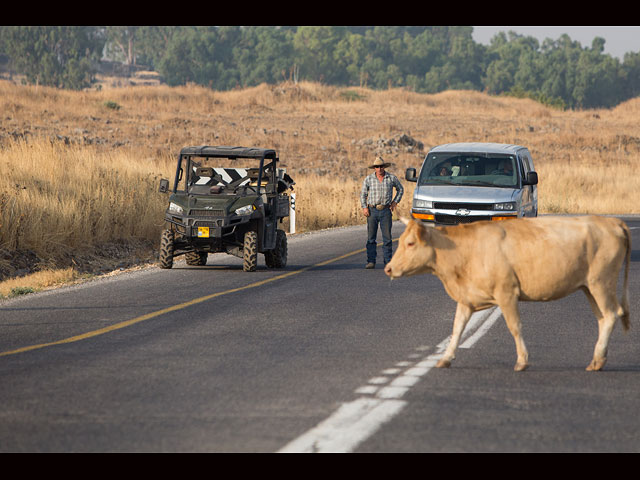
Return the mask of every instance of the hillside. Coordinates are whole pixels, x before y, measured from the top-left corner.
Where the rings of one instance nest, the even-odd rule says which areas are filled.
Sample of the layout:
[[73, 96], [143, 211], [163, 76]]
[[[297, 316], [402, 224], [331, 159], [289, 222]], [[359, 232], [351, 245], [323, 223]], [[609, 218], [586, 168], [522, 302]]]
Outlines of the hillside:
[[[357, 178], [363, 173], [362, 164], [369, 160], [378, 141], [405, 134], [423, 143], [425, 148], [452, 141], [489, 141], [524, 144], [530, 148], [539, 167], [562, 161], [604, 165], [622, 159], [633, 161], [638, 152], [640, 133], [636, 115], [640, 104], [640, 99], [630, 100], [611, 110], [561, 111], [545, 107], [531, 100], [490, 96], [476, 91], [449, 91], [433, 95], [417, 94], [399, 89], [376, 91], [359, 88], [338, 88], [306, 83], [259, 87], [220, 93], [200, 87], [133, 86], [78, 92], [31, 86], [19, 86], [0, 80], [0, 106], [3, 116], [0, 125], [0, 140], [46, 138], [79, 145], [92, 145], [103, 149], [128, 148], [143, 156], [173, 155], [181, 146], [189, 144], [230, 144], [276, 146], [291, 169], [321, 173], [339, 168]], [[399, 169], [419, 162], [424, 153], [388, 152]]]
[[[137, 255], [151, 261], [166, 199], [157, 193], [157, 179], [171, 177], [176, 154], [182, 146], [208, 144], [274, 147], [297, 184], [297, 231], [362, 222], [356, 198], [368, 165], [379, 153], [394, 164], [390, 170], [403, 179], [406, 166], [418, 167], [430, 147], [447, 142], [468, 141], [516, 143], [530, 147], [539, 176], [540, 213], [640, 213], [634, 194], [639, 190], [640, 152], [639, 99], [630, 100], [610, 110], [564, 111], [548, 108], [531, 100], [490, 96], [476, 91], [449, 91], [429, 96], [398, 89], [379, 91], [357, 88], [339, 88], [307, 83], [270, 85], [221, 93], [197, 86], [169, 87], [165, 85], [113, 87], [106, 81], [101, 89], [81, 92], [18, 85], [0, 80], [0, 162], [3, 174], [0, 180], [0, 275], [6, 277], [39, 269], [85, 265], [76, 271], [95, 271], [84, 258], [113, 244], [126, 258], [134, 247], [147, 253]], [[65, 211], [66, 222], [44, 225], [41, 211], [60, 201], [61, 181], [75, 197], [78, 212]], [[136, 206], [146, 203], [148, 225], [130, 225], [126, 210], [118, 210], [124, 195]], [[99, 193], [82, 183], [87, 164], [109, 180]], [[98, 216], [106, 222], [90, 226], [101, 231], [100, 239], [76, 224]], [[413, 184], [407, 186], [400, 213], [408, 214]], [[64, 171], [63, 177], [43, 176], [45, 171]], [[18, 269], [17, 259], [34, 258]], [[47, 206], [38, 207], [35, 198], [44, 197]], [[69, 175], [77, 180], [67, 187]], [[107, 221], [107, 209], [115, 220]], [[38, 229], [32, 224], [39, 217]]]

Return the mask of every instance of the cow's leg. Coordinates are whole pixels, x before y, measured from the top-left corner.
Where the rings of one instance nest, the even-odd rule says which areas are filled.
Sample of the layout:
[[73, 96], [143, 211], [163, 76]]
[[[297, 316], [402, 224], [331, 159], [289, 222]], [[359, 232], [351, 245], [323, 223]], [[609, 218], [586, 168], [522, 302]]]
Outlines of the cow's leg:
[[[603, 319], [603, 315], [594, 297], [587, 288], [582, 288], [588, 300], [592, 310], [598, 322], [599, 338], [602, 333]], [[600, 363], [596, 361], [596, 356], [598, 349], [597, 345], [594, 351], [594, 357], [590, 363], [585, 370], [597, 370], [601, 369], [605, 362]]]
[[514, 367], [515, 372], [525, 370], [528, 366], [528, 353], [521, 332], [521, 323], [518, 305], [518, 298], [514, 296], [500, 302], [499, 306], [505, 319], [507, 326], [513, 337], [515, 342], [517, 354], [517, 362]]
[[455, 358], [455, 352], [458, 346], [462, 334], [473, 312], [471, 308], [458, 302], [455, 316], [453, 330], [450, 341], [443, 355], [436, 365], [437, 368], [448, 367], [451, 365], [451, 361]]
[[599, 288], [597, 287], [589, 291], [585, 290], [585, 293], [591, 305], [593, 311], [598, 321], [598, 327], [599, 335], [594, 350], [594, 354], [591, 363], [587, 366], [586, 370], [591, 371], [597, 371], [602, 369], [606, 362], [609, 339], [617, 318], [616, 313], [618, 311], [619, 305], [615, 294], [615, 290], [605, 292], [606, 288]]

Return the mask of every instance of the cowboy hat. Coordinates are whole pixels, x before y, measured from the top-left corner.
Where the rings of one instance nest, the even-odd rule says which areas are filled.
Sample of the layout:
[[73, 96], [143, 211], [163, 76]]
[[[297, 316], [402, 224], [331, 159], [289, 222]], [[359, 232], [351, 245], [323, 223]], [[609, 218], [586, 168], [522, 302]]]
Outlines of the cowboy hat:
[[383, 160], [382, 157], [377, 157], [372, 166], [371, 164], [369, 167], [370, 168], [382, 167], [386, 168], [390, 166], [391, 164], [392, 163], [388, 163]]

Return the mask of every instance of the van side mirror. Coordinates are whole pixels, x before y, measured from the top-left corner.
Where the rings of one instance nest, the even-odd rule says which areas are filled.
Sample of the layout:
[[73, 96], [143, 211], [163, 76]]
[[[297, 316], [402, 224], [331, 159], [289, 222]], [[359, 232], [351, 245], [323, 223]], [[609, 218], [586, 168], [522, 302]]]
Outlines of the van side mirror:
[[166, 179], [162, 179], [160, 180], [159, 191], [160, 193], [164, 193], [168, 192], [169, 186], [169, 181]]
[[525, 185], [537, 185], [538, 183], [538, 177], [536, 172], [532, 171], [527, 173], [525, 181], [522, 183]]
[[414, 168], [408, 168], [406, 169], [405, 178], [406, 180], [412, 182], [416, 182], [417, 180], [416, 173], [416, 169]]

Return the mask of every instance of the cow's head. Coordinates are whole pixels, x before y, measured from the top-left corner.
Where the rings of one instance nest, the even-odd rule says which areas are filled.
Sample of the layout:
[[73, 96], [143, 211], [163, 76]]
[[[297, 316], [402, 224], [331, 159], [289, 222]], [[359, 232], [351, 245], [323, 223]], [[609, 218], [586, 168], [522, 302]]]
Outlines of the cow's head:
[[399, 240], [397, 249], [391, 260], [385, 267], [385, 272], [389, 277], [394, 278], [432, 272], [433, 262], [435, 258], [435, 252], [431, 238], [433, 234], [432, 229], [426, 227], [419, 222], [412, 220], [402, 218], [403, 223], [405, 223], [406, 228]]

